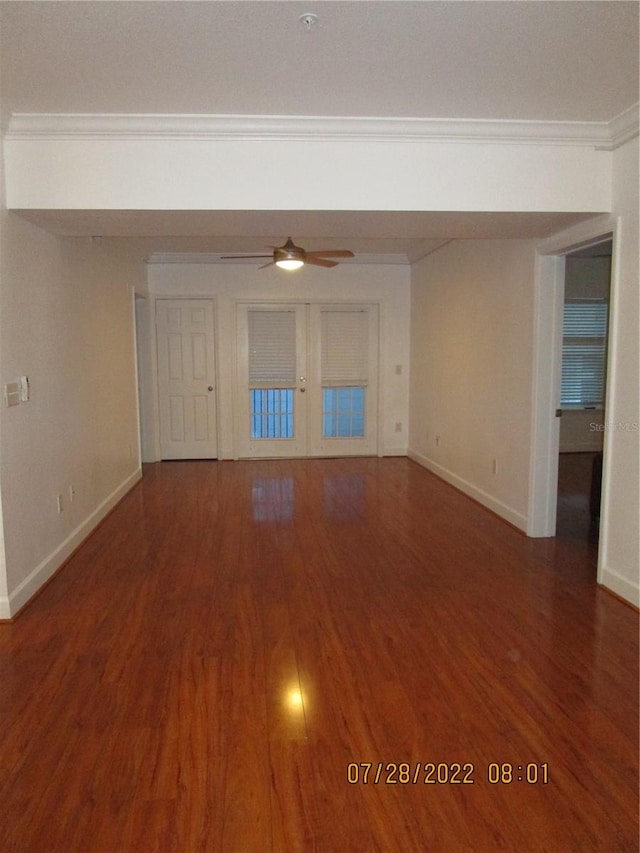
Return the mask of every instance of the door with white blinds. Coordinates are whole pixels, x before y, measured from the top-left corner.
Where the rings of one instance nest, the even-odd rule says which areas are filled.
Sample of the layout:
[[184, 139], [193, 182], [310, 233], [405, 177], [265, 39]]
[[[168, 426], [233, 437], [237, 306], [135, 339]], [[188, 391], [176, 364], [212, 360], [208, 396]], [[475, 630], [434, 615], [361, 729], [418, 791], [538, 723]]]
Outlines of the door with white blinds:
[[377, 307], [371, 305], [261, 304], [238, 306], [238, 455], [244, 457], [372, 455], [377, 452], [377, 379], [378, 333]]
[[307, 363], [306, 340], [306, 305], [238, 305], [237, 328], [238, 362], [238, 451], [240, 457], [281, 457], [306, 455], [306, 375]]
[[313, 358], [310, 368], [309, 425], [309, 455], [371, 455], [377, 452], [377, 394], [378, 328], [377, 307], [370, 305], [311, 305], [309, 330], [310, 348]]

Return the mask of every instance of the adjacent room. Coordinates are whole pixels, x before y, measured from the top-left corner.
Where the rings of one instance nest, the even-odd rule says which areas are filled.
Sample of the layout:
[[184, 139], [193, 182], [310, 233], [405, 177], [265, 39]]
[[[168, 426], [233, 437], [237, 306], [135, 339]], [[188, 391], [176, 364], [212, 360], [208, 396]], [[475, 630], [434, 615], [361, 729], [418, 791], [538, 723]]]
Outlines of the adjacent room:
[[404, 2], [190, 2], [11, 2], [0, 2], [0, 361], [3, 395], [0, 411], [0, 849], [19, 853], [249, 851], [638, 850], [638, 675], [639, 535], [638, 6], [637, 2]]

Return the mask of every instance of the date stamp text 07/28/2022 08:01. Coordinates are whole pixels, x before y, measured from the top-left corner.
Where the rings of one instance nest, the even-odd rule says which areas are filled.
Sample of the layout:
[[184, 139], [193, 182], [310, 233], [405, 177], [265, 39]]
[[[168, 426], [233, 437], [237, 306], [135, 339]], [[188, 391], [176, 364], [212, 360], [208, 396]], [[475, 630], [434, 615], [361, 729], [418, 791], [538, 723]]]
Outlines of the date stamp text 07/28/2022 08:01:
[[352, 762], [347, 765], [347, 780], [349, 784], [402, 784], [406, 785], [431, 784], [474, 784], [480, 780], [493, 785], [506, 785], [521, 783], [532, 785], [549, 784], [549, 768], [547, 763], [533, 763], [515, 764], [507, 762], [501, 763], [489, 763], [483, 768], [477, 767], [474, 763], [392, 762]]

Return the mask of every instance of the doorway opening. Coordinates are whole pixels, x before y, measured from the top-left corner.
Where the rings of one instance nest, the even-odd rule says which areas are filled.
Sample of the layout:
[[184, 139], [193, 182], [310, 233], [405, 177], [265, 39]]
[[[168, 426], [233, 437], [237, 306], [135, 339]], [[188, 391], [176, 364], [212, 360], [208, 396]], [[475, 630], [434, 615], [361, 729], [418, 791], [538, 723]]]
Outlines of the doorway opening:
[[606, 240], [574, 250], [565, 256], [560, 397], [560, 416], [556, 537], [595, 542], [598, 538], [602, 487], [603, 447], [606, 412], [606, 373], [608, 342], [608, 327], [611, 281], [612, 239]]

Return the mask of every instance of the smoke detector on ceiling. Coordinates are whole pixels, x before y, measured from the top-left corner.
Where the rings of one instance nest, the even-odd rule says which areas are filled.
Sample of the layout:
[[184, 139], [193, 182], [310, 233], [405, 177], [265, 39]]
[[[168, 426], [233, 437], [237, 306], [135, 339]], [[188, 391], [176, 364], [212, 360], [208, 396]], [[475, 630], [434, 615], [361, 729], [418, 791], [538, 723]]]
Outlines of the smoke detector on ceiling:
[[299, 19], [301, 23], [305, 26], [308, 33], [318, 22], [318, 16], [313, 13], [306, 13], [301, 15]]

